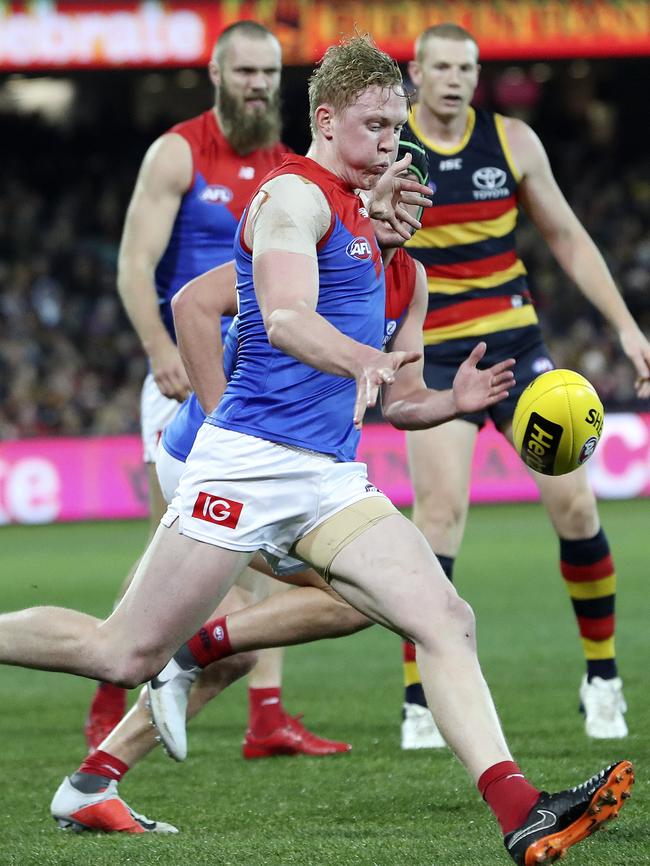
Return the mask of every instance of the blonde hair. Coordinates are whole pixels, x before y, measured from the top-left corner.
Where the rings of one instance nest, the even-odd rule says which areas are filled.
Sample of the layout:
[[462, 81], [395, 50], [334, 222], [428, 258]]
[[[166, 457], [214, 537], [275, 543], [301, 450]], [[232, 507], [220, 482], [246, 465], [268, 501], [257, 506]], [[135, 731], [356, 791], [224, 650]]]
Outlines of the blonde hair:
[[357, 96], [371, 86], [396, 89], [402, 87], [403, 83], [402, 75], [398, 65], [390, 56], [376, 47], [369, 35], [351, 37], [328, 49], [309, 80], [309, 93], [310, 125], [313, 136], [316, 132], [315, 112], [318, 106], [326, 103], [332, 106], [337, 113], [341, 111], [355, 102]]
[[415, 58], [420, 64], [424, 58], [425, 45], [431, 39], [436, 37], [444, 39], [459, 41], [471, 41], [476, 47], [477, 57], [478, 59], [479, 49], [476, 40], [472, 34], [464, 28], [454, 23], [448, 22], [433, 25], [422, 32], [415, 42]]

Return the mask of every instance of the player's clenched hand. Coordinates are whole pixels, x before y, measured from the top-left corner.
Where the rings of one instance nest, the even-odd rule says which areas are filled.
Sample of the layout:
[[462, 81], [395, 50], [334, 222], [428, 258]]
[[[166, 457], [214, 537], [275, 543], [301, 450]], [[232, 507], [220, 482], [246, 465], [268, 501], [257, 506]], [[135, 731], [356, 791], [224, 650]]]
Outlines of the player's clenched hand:
[[400, 351], [388, 353], [373, 351], [373, 354], [363, 361], [356, 376], [357, 391], [354, 412], [354, 425], [356, 429], [361, 429], [366, 409], [375, 406], [381, 386], [385, 384], [392, 384], [399, 369], [406, 364], [414, 362], [421, 358], [421, 353]]
[[157, 348], [150, 354], [150, 360], [153, 376], [162, 394], [167, 397], [181, 402], [187, 398], [192, 390], [187, 374], [177, 347], [170, 339], [168, 344]]
[[516, 361], [511, 358], [498, 363], [485, 370], [478, 370], [477, 365], [485, 355], [487, 347], [485, 342], [479, 342], [459, 368], [453, 382], [453, 393], [455, 406], [458, 414], [463, 414], [479, 411], [500, 401], [507, 397], [510, 389], [515, 385], [513, 370]]
[[407, 170], [411, 162], [411, 155], [407, 154], [403, 159], [395, 162], [381, 177], [371, 194], [368, 204], [370, 218], [387, 221], [400, 236], [409, 240], [415, 230], [421, 228], [421, 223], [407, 209], [406, 205], [416, 205], [420, 207], [431, 207], [431, 189], [408, 176], [399, 175]]

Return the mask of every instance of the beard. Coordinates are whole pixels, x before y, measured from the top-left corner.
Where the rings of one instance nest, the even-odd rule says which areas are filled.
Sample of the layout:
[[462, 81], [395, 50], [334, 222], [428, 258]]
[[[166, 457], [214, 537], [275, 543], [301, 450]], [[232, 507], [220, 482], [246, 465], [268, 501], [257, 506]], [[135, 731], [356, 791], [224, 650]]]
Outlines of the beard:
[[281, 131], [280, 99], [278, 90], [268, 98], [265, 108], [248, 111], [242, 98], [233, 95], [222, 82], [217, 95], [217, 109], [222, 131], [232, 147], [237, 153], [244, 155], [258, 149], [269, 147], [279, 142]]

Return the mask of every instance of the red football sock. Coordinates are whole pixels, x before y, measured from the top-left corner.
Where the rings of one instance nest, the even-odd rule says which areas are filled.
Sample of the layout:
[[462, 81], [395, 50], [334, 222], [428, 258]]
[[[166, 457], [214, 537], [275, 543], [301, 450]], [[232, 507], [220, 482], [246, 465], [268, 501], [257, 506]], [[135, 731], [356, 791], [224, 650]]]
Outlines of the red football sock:
[[110, 683], [100, 682], [97, 688], [92, 701], [89, 715], [105, 712], [112, 712], [124, 714], [126, 707], [126, 689], [117, 686]]
[[231, 655], [232, 651], [225, 616], [216, 618], [204, 624], [201, 628], [186, 644], [187, 648], [199, 667], [203, 668], [215, 661]]
[[113, 780], [120, 781], [128, 770], [129, 766], [119, 759], [101, 750], [96, 750], [84, 760], [77, 772], [85, 774], [107, 777]]
[[270, 735], [275, 729], [284, 725], [285, 721], [285, 713], [281, 701], [281, 688], [249, 688], [249, 728], [256, 737], [265, 737]]
[[477, 786], [483, 798], [492, 810], [500, 825], [504, 835], [518, 828], [524, 821], [533, 807], [541, 793], [527, 781], [516, 763], [509, 761], [503, 761], [492, 766], [482, 774], [478, 781]]
[[403, 640], [402, 644], [403, 654], [403, 662], [406, 663], [416, 662], [416, 651], [415, 644], [408, 640]]

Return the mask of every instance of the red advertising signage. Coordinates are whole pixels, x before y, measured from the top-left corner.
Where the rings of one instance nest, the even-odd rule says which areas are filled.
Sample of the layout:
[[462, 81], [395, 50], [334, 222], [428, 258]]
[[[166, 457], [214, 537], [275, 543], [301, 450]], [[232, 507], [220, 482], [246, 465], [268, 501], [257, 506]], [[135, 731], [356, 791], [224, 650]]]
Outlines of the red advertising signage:
[[243, 18], [257, 20], [274, 31], [282, 43], [286, 63], [310, 65], [343, 35], [358, 31], [371, 33], [379, 46], [401, 61], [411, 60], [414, 40], [425, 27], [444, 21], [457, 22], [476, 35], [483, 59], [548, 59], [561, 57], [650, 55], [650, 3], [646, 0], [565, 0], [558, 2], [539, 0], [403, 0], [364, 2], [357, 0], [192, 0], [146, 0], [142, 2], [74, 2], [45, 0], [0, 0], [0, 71], [128, 67], [200, 66], [208, 61], [214, 41], [225, 26]]

